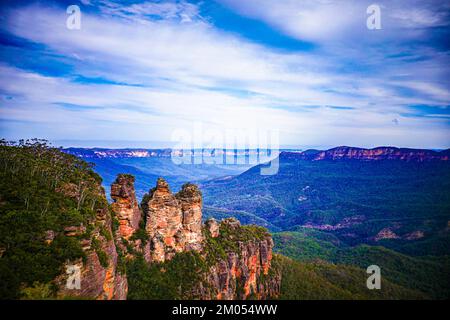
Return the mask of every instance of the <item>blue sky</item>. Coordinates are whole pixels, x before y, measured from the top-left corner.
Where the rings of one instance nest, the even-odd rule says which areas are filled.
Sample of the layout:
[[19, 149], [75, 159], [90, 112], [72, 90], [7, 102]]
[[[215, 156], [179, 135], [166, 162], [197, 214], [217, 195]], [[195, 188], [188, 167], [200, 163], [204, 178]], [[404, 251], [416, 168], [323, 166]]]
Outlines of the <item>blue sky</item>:
[[[370, 147], [389, 145], [407, 147], [450, 148], [450, 84], [449, 65], [450, 5], [448, 1], [377, 1], [381, 11], [381, 30], [369, 30], [366, 26], [367, 8], [373, 1], [283, 0], [151, 1], [5, 1], [0, 6], [0, 136], [9, 139], [37, 137], [57, 141], [75, 141], [78, 146], [85, 141], [99, 141], [99, 146], [108, 146], [108, 142], [146, 146], [172, 144], [174, 133], [195, 131], [200, 122], [203, 132], [199, 138], [210, 145], [219, 144], [214, 138], [231, 130], [246, 132], [279, 131], [281, 146], [329, 147], [339, 145]], [[66, 8], [74, 3], [81, 9], [81, 30], [68, 30]]]

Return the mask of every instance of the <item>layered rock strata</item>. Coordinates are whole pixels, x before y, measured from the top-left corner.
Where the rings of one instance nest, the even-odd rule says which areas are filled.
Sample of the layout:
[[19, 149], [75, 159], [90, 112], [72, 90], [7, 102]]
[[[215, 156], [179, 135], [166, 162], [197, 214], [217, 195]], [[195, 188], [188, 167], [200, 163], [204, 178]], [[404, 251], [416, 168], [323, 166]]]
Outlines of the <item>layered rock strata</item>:
[[201, 193], [195, 185], [189, 184], [184, 185], [181, 191], [175, 195], [171, 192], [167, 183], [164, 179], [159, 178], [156, 187], [149, 192], [145, 206], [146, 225], [145, 227], [150, 239], [150, 245], [151, 261], [160, 262], [171, 259], [175, 253], [193, 250], [200, 250], [202, 241], [201, 221], [202, 213], [202, 202]]
[[[209, 299], [227, 300], [240, 299], [263, 299], [276, 298], [280, 292], [281, 275], [280, 270], [271, 270], [272, 253], [273, 243], [272, 237], [268, 234], [261, 239], [255, 239], [244, 241], [237, 241], [238, 250], [234, 251], [231, 250], [226, 253], [226, 259], [220, 259], [211, 269], [207, 281], [210, 288], [213, 288], [212, 293], [204, 293], [202, 299]], [[242, 228], [237, 220], [233, 218], [229, 218], [222, 221], [219, 226], [232, 229], [231, 233], [243, 233], [247, 231]], [[213, 237], [219, 237], [220, 233], [219, 229], [215, 229], [215, 222], [208, 222], [206, 226]]]
[[[112, 220], [111, 215], [106, 205], [103, 209], [98, 209], [94, 220], [89, 223], [89, 226], [77, 226], [67, 227], [64, 231], [65, 236], [79, 239], [80, 243], [85, 254], [85, 259], [67, 262], [63, 269], [66, 272], [59, 276], [55, 281], [58, 287], [57, 297], [68, 297], [87, 298], [101, 300], [125, 300], [127, 296], [128, 286], [126, 275], [119, 270], [118, 265], [118, 255], [112, 231]], [[47, 232], [46, 238], [46, 242], [50, 243], [54, 237], [51, 232]], [[107, 198], [99, 185], [99, 191], [105, 199]], [[87, 229], [92, 229], [88, 234]]]
[[120, 174], [112, 185], [111, 188], [111, 197], [113, 200], [112, 209], [119, 223], [119, 227], [118, 230], [120, 237], [129, 240], [139, 227], [139, 225], [142, 215], [136, 198], [134, 184], [135, 179], [132, 175]]
[[344, 159], [349, 160], [377, 161], [384, 160], [397, 160], [421, 162], [434, 161], [446, 161], [450, 160], [450, 149], [441, 151], [437, 151], [422, 149], [414, 149], [390, 147], [380, 147], [369, 149], [342, 146], [326, 150], [307, 150], [303, 152], [282, 152], [281, 157], [285, 158], [305, 160], [315, 161], [326, 160], [340, 160]]

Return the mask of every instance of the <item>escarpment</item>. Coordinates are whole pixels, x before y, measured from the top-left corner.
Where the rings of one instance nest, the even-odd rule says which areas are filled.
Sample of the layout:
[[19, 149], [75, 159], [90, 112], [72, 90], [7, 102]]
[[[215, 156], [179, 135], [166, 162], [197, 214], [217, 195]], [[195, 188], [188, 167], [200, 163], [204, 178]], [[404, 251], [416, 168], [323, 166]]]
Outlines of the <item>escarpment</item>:
[[205, 247], [205, 256], [213, 261], [207, 277], [208, 290], [204, 290], [201, 298], [230, 300], [235, 299], [263, 299], [276, 298], [280, 292], [281, 274], [279, 270], [271, 265], [273, 242], [272, 238], [264, 228], [251, 225], [242, 227], [237, 219], [229, 218], [218, 223], [214, 220], [208, 220], [205, 225], [206, 242]]
[[92, 166], [82, 160], [47, 145], [45, 141], [33, 139], [14, 143], [0, 142], [0, 199], [0, 299], [64, 299], [68, 298], [97, 299], [126, 299], [128, 290], [128, 282], [123, 268], [121, 268], [120, 259], [112, 231], [112, 217], [100, 177], [92, 170]]
[[441, 151], [428, 150], [424, 149], [414, 149], [390, 147], [378, 147], [371, 149], [358, 148], [354, 147], [341, 146], [327, 150], [308, 150], [301, 152], [282, 152], [282, 158], [314, 161], [329, 160], [356, 160], [369, 161], [392, 160], [397, 160], [417, 162], [440, 161], [450, 161], [449, 149]]
[[[119, 268], [119, 258], [112, 232], [112, 220], [111, 215], [106, 204], [106, 197], [103, 191], [98, 185], [98, 191], [99, 198], [105, 200], [102, 208], [98, 208], [94, 218], [85, 225], [66, 227], [64, 230], [64, 236], [75, 239], [79, 242], [84, 253], [83, 257], [73, 261], [67, 261], [64, 267], [65, 272], [54, 280], [58, 286], [57, 298], [72, 297], [87, 298], [101, 300], [122, 300], [126, 299], [128, 290], [128, 284], [125, 272]], [[49, 232], [49, 237], [46, 238], [47, 243], [51, 244], [52, 237]]]
[[[317, 255], [337, 262], [354, 262], [357, 256], [369, 261], [373, 255], [385, 254], [388, 265], [406, 266], [405, 272], [395, 267], [383, 282], [384, 290], [366, 291], [366, 272], [355, 265], [331, 264], [325, 261], [303, 263], [272, 253], [273, 241], [266, 229], [252, 225], [241, 225], [235, 218], [218, 221], [210, 218], [202, 225], [202, 195], [196, 186], [187, 183], [178, 193], [172, 193], [167, 183], [160, 179], [139, 205], [134, 191], [134, 177], [120, 174], [111, 187], [112, 203], [108, 204], [100, 176], [84, 161], [34, 139], [16, 145], [0, 141], [0, 299], [233, 299], [313, 299], [324, 298], [401, 299], [448, 298], [448, 286], [442, 286], [448, 278], [445, 265], [432, 257], [433, 264], [387, 250], [365, 246], [355, 251], [351, 248], [339, 248], [338, 252], [318, 250]], [[370, 241], [382, 240], [395, 245], [417, 240], [418, 253], [428, 253], [428, 248], [440, 247], [448, 229], [446, 217], [439, 216], [437, 238], [432, 238], [434, 223], [430, 218], [445, 210], [446, 163], [403, 164], [395, 180], [393, 175], [400, 165], [389, 161], [399, 156], [406, 161], [430, 161], [435, 156], [444, 161], [447, 151], [423, 154], [406, 150], [356, 151], [340, 147], [326, 156], [310, 150], [299, 157], [312, 155], [312, 160], [325, 160], [322, 166], [303, 167], [300, 184], [296, 184], [298, 166], [282, 166], [283, 172], [274, 182], [284, 193], [292, 186], [294, 204], [298, 200], [310, 209], [312, 196], [325, 192], [344, 179], [351, 179], [358, 190], [357, 199], [352, 188], [340, 195], [337, 204], [375, 196], [377, 209], [383, 194], [378, 184], [387, 179], [386, 185], [401, 185], [392, 197], [386, 197], [387, 205], [379, 208], [379, 212], [392, 212], [394, 221], [409, 217], [415, 220], [415, 214], [430, 211], [432, 215], [422, 217], [425, 228], [409, 224], [380, 225], [378, 229], [365, 229], [359, 226], [355, 229], [365, 237], [370, 230], [374, 232]], [[296, 229], [291, 233], [278, 233], [279, 250], [295, 257], [310, 256], [312, 250], [303, 250], [304, 236], [314, 235], [306, 228]], [[221, 194], [234, 202], [239, 201], [238, 192], [248, 201], [252, 192], [243, 192], [242, 187], [256, 181], [250, 174], [237, 184], [219, 181], [223, 193], [207, 192], [212, 196]], [[410, 206], [397, 204], [406, 211], [400, 214], [382, 209], [406, 194], [415, 199], [431, 188], [441, 190]], [[329, 159], [384, 160], [366, 167], [360, 163], [343, 161], [342, 166], [329, 163]], [[329, 217], [336, 218], [337, 226], [349, 220], [338, 211], [330, 211]], [[300, 221], [286, 215], [284, 226]], [[356, 182], [367, 182], [368, 175], [377, 189]], [[288, 203], [290, 198], [287, 194], [284, 200], [280, 198], [280, 206]], [[436, 207], [429, 207], [427, 199], [436, 200]], [[361, 236], [344, 230], [347, 237]], [[298, 157], [295, 152], [279, 156]], [[325, 239], [335, 244], [336, 238]], [[228, 210], [217, 212], [223, 216]], [[403, 273], [412, 277], [399, 277]], [[445, 247], [436, 251], [445, 252]], [[409, 213], [409, 207], [416, 209]], [[311, 173], [310, 179], [303, 180]]]

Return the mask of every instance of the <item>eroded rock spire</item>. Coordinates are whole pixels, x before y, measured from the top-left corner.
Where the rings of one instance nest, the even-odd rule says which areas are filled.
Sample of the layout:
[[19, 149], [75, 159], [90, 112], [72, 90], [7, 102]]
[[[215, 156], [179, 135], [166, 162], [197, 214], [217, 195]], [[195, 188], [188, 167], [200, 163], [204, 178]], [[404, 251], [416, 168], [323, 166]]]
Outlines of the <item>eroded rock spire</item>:
[[185, 184], [180, 192], [175, 195], [171, 192], [167, 183], [164, 179], [158, 178], [156, 188], [152, 189], [147, 197], [145, 197], [144, 214], [146, 218], [146, 230], [150, 238], [150, 249], [152, 261], [162, 262], [172, 258], [176, 253], [191, 250], [200, 250], [202, 241], [201, 221], [202, 215], [202, 202], [201, 193], [195, 185], [191, 184]]
[[134, 184], [135, 179], [133, 176], [126, 174], [119, 174], [111, 187], [111, 197], [114, 202], [112, 205], [113, 212], [114, 212], [119, 223], [119, 233], [121, 237], [127, 240], [136, 232], [139, 227], [139, 224], [142, 217], [136, 198]]

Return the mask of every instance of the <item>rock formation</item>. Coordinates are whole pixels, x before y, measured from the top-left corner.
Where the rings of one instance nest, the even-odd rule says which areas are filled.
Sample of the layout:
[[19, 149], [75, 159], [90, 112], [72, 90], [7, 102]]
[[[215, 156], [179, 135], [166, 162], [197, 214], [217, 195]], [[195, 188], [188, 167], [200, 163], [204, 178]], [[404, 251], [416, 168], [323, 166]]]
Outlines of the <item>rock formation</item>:
[[[209, 218], [202, 227], [202, 196], [198, 187], [192, 184], [185, 184], [177, 194], [172, 194], [165, 179], [159, 178], [156, 185], [144, 199], [142, 206], [146, 217], [146, 228], [150, 241], [150, 263], [168, 261], [177, 253], [194, 250], [200, 253], [204, 260], [210, 263], [209, 269], [204, 275], [204, 280], [199, 282], [193, 293], [189, 296], [198, 299], [246, 299], [250, 297], [258, 299], [264, 299], [279, 296], [281, 276], [279, 271], [271, 269], [273, 241], [271, 237], [264, 228], [253, 226], [241, 226], [238, 220], [231, 217], [220, 222]], [[214, 239], [219, 247], [215, 247], [208, 237]]]
[[[253, 226], [241, 226], [238, 220], [229, 218], [219, 222], [214, 219], [209, 219], [202, 226], [202, 196], [198, 187], [192, 184], [185, 184], [178, 193], [173, 194], [165, 180], [159, 177], [156, 186], [144, 198], [141, 204], [143, 213], [137, 202], [134, 187], [134, 177], [122, 173], [111, 186], [112, 212], [106, 206], [98, 211], [95, 219], [90, 226], [72, 226], [64, 229], [65, 236], [79, 239], [87, 258], [67, 263], [66, 267], [80, 269], [81, 281], [79, 289], [68, 288], [66, 284], [70, 274], [63, 274], [55, 280], [59, 287], [58, 295], [61, 297], [70, 296], [100, 299], [126, 299], [128, 290], [127, 276], [120, 267], [121, 263], [135, 259], [138, 254], [142, 254], [148, 264], [169, 262], [177, 253], [188, 252], [196, 252], [207, 268], [203, 269], [200, 280], [186, 297], [198, 299], [262, 299], [273, 298], [279, 295], [281, 278], [279, 270], [271, 267], [273, 242], [271, 237], [264, 228]], [[45, 235], [45, 241], [50, 244], [56, 235], [49, 231]], [[89, 236], [85, 236], [88, 229], [93, 229]], [[146, 236], [144, 241], [142, 233]]]
[[209, 218], [205, 223], [205, 226], [208, 231], [211, 235], [211, 237], [215, 238], [219, 236], [219, 227], [220, 225], [218, 221], [213, 218]]
[[143, 216], [136, 197], [134, 185], [135, 179], [133, 176], [126, 174], [119, 174], [114, 182], [111, 186], [111, 197], [114, 201], [111, 207], [115, 218], [118, 224], [118, 227], [115, 233], [117, 248], [123, 255], [130, 259], [134, 257], [136, 253], [141, 253], [147, 261], [150, 261], [150, 250], [148, 243], [137, 237], [136, 238], [136, 233], [139, 229], [140, 225], [143, 221]]
[[202, 241], [201, 220], [201, 215], [202, 202], [201, 193], [195, 185], [189, 184], [184, 185], [181, 191], [175, 195], [172, 194], [167, 183], [164, 179], [159, 178], [156, 187], [150, 191], [145, 204], [146, 230], [150, 238], [151, 261], [161, 262], [171, 259], [175, 253], [191, 250], [200, 250]]
[[142, 216], [136, 199], [134, 185], [134, 177], [130, 175], [120, 174], [112, 185], [111, 188], [111, 197], [113, 200], [112, 209], [119, 223], [119, 231], [120, 237], [129, 240], [139, 227], [139, 224]]
[[394, 231], [389, 228], [385, 228], [378, 232], [378, 233], [374, 238], [375, 241], [379, 241], [385, 239], [396, 239], [400, 238]]
[[398, 148], [394, 147], [380, 147], [369, 149], [342, 146], [323, 151], [319, 150], [307, 150], [303, 152], [282, 152], [281, 157], [288, 158], [314, 161], [327, 160], [339, 160], [343, 159], [362, 160], [368, 161], [372, 160], [398, 160], [424, 162], [427, 161], [446, 161], [450, 160], [450, 150], [448, 149], [440, 152], [431, 150], [419, 149]]
[[[208, 278], [209, 287], [213, 288], [212, 296], [205, 295], [201, 298], [222, 300], [245, 299], [251, 297], [255, 299], [263, 299], [274, 298], [278, 296], [280, 291], [281, 275], [279, 270], [271, 270], [273, 241], [271, 235], [267, 234], [260, 239], [252, 239], [245, 241], [237, 241], [238, 250], [235, 251], [231, 250], [226, 253], [226, 258], [218, 261], [211, 269]], [[238, 234], [248, 232], [240, 225], [239, 221], [233, 218], [229, 218], [222, 221], [220, 226], [232, 234]], [[216, 224], [213, 222], [208, 222], [207, 227]], [[220, 237], [220, 231], [217, 231], [216, 237]], [[269, 276], [269, 271], [273, 272]], [[214, 233], [217, 229], [213, 228]]]
[[[115, 242], [111, 232], [112, 221], [110, 213], [106, 207], [97, 211], [95, 220], [90, 223], [91, 229], [93, 226], [93, 231], [86, 237], [86, 226], [77, 226], [69, 227], [64, 230], [65, 236], [81, 238], [80, 242], [87, 258], [66, 263], [65, 267], [66, 273], [64, 273], [55, 280], [59, 289], [57, 293], [59, 297], [69, 297], [92, 298], [100, 300], [125, 300], [127, 296], [128, 286], [126, 275], [120, 272], [118, 266], [118, 255]], [[79, 288], [67, 285], [71, 282], [70, 277], [75, 275], [79, 269], [80, 279], [80, 284]], [[46, 241], [51, 242], [53, 238], [48, 231]]]
[[184, 184], [181, 191], [176, 194], [176, 197], [180, 205], [182, 213], [182, 226], [181, 237], [183, 238], [182, 243], [184, 242], [185, 250], [201, 250], [202, 246], [201, 246], [203, 238], [202, 235], [202, 194], [196, 185], [190, 184]]

